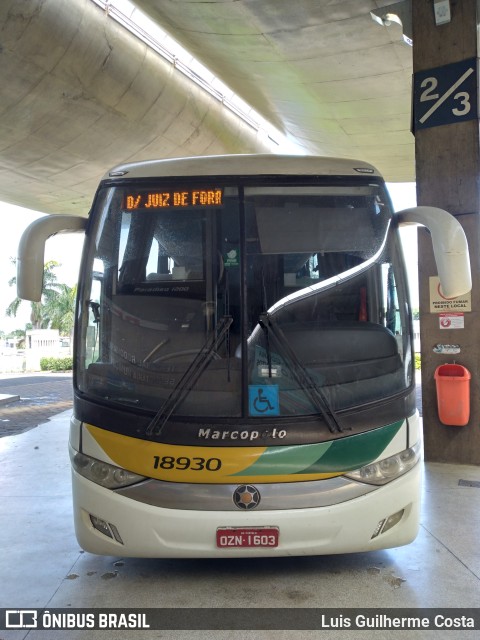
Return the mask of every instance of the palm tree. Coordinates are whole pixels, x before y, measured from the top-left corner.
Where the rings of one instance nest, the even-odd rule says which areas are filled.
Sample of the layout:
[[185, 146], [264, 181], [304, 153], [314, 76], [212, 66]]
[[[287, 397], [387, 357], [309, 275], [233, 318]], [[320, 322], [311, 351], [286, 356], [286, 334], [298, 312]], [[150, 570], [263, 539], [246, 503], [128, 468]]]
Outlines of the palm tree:
[[73, 333], [75, 310], [75, 303], [77, 290], [77, 286], [70, 287], [65, 284], [58, 283], [55, 290], [50, 293], [45, 301], [43, 310], [45, 317], [48, 317], [50, 328], [59, 330], [60, 335], [70, 335]]
[[[55, 261], [50, 261], [44, 264], [42, 301], [38, 302], [31, 302], [31, 321], [33, 329], [41, 329], [48, 328], [50, 323], [50, 319], [48, 315], [52, 308], [48, 306], [49, 301], [57, 292], [59, 285], [56, 274], [52, 272], [60, 264]], [[6, 315], [10, 317], [16, 317], [17, 312], [22, 301], [20, 298], [16, 297], [8, 306], [6, 310]], [[9, 286], [16, 285], [16, 276], [9, 280]], [[11, 258], [12, 263], [16, 265], [16, 259]]]

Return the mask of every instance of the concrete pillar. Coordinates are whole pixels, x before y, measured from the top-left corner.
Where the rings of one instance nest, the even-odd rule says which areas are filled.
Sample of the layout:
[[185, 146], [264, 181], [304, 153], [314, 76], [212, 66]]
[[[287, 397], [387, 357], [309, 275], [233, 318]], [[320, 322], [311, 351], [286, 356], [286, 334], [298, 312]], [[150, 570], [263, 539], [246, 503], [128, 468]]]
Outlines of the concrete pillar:
[[[473, 288], [471, 296], [471, 311], [465, 312], [463, 318], [464, 328], [440, 329], [440, 314], [430, 312], [429, 278], [437, 274], [428, 231], [419, 230], [419, 273], [421, 320], [423, 405], [425, 448], [426, 460], [474, 464], [480, 464], [480, 350], [479, 213], [480, 209], [479, 194], [480, 163], [479, 152], [479, 121], [475, 104], [477, 88], [469, 94], [467, 87], [468, 82], [476, 82], [476, 72], [455, 87], [455, 79], [459, 80], [468, 66], [469, 59], [475, 64], [477, 56], [477, 0], [450, 0], [451, 22], [439, 26], [435, 24], [433, 0], [412, 0], [414, 95], [415, 119], [419, 125], [419, 114], [435, 108], [415, 131], [417, 196], [418, 204], [440, 207], [455, 215], [464, 228], [469, 240], [472, 268]], [[438, 418], [434, 372], [439, 365], [453, 362], [464, 365], [471, 373], [472, 378], [470, 386], [471, 406], [470, 419], [467, 426], [444, 426]], [[456, 356], [434, 353], [434, 346], [439, 345], [460, 345], [460, 351]], [[442, 120], [441, 113], [452, 122], [445, 124], [435, 122]], [[453, 63], [460, 63], [458, 67], [444, 67]], [[424, 78], [422, 87], [419, 78]]]

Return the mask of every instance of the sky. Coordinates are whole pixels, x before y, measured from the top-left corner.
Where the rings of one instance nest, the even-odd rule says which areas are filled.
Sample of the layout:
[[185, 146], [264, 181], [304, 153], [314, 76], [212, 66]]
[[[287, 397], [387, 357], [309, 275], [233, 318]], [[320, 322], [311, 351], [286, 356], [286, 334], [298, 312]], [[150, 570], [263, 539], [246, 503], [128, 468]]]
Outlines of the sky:
[[[10, 260], [11, 257], [16, 257], [18, 244], [23, 230], [32, 222], [45, 214], [0, 202], [0, 219], [2, 223], [2, 233], [0, 233], [0, 331], [7, 333], [15, 329], [24, 329], [30, 314], [30, 302], [23, 301], [15, 319], [5, 315], [6, 306], [16, 298], [16, 287], [8, 287], [8, 281], [17, 274]], [[61, 265], [55, 271], [59, 282], [72, 286], [77, 282], [84, 234], [62, 234], [52, 237], [46, 242], [45, 261], [54, 260]], [[413, 308], [418, 307], [417, 246], [415, 227], [409, 227], [402, 230], [402, 239], [407, 265]], [[415, 183], [388, 184], [394, 207], [398, 211], [416, 204]]]

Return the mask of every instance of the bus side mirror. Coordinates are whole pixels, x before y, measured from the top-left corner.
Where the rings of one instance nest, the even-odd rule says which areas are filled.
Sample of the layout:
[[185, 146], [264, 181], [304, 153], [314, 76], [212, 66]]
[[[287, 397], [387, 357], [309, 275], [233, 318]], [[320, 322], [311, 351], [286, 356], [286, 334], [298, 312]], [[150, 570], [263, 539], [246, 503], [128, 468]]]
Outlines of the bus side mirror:
[[421, 206], [403, 210], [395, 214], [400, 225], [416, 223], [428, 228], [431, 234], [435, 260], [443, 293], [446, 297], [451, 298], [466, 294], [472, 289], [472, 284], [469, 253], [466, 235], [460, 223], [447, 211], [434, 207]]
[[41, 301], [43, 282], [45, 242], [48, 238], [59, 233], [76, 233], [85, 231], [87, 219], [79, 216], [59, 215], [48, 215], [32, 222], [24, 231], [20, 240], [17, 255], [17, 294], [19, 298], [34, 301]]

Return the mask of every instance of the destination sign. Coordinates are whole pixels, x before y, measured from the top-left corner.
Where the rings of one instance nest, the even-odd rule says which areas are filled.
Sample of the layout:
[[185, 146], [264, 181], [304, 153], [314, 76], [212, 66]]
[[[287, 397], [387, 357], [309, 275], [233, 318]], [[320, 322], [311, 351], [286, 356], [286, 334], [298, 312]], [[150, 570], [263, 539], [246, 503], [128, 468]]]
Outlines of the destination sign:
[[163, 209], [174, 208], [223, 206], [223, 189], [178, 189], [174, 190], [166, 189], [164, 190], [146, 191], [131, 193], [127, 193], [124, 200], [124, 207], [126, 210], [145, 209]]

